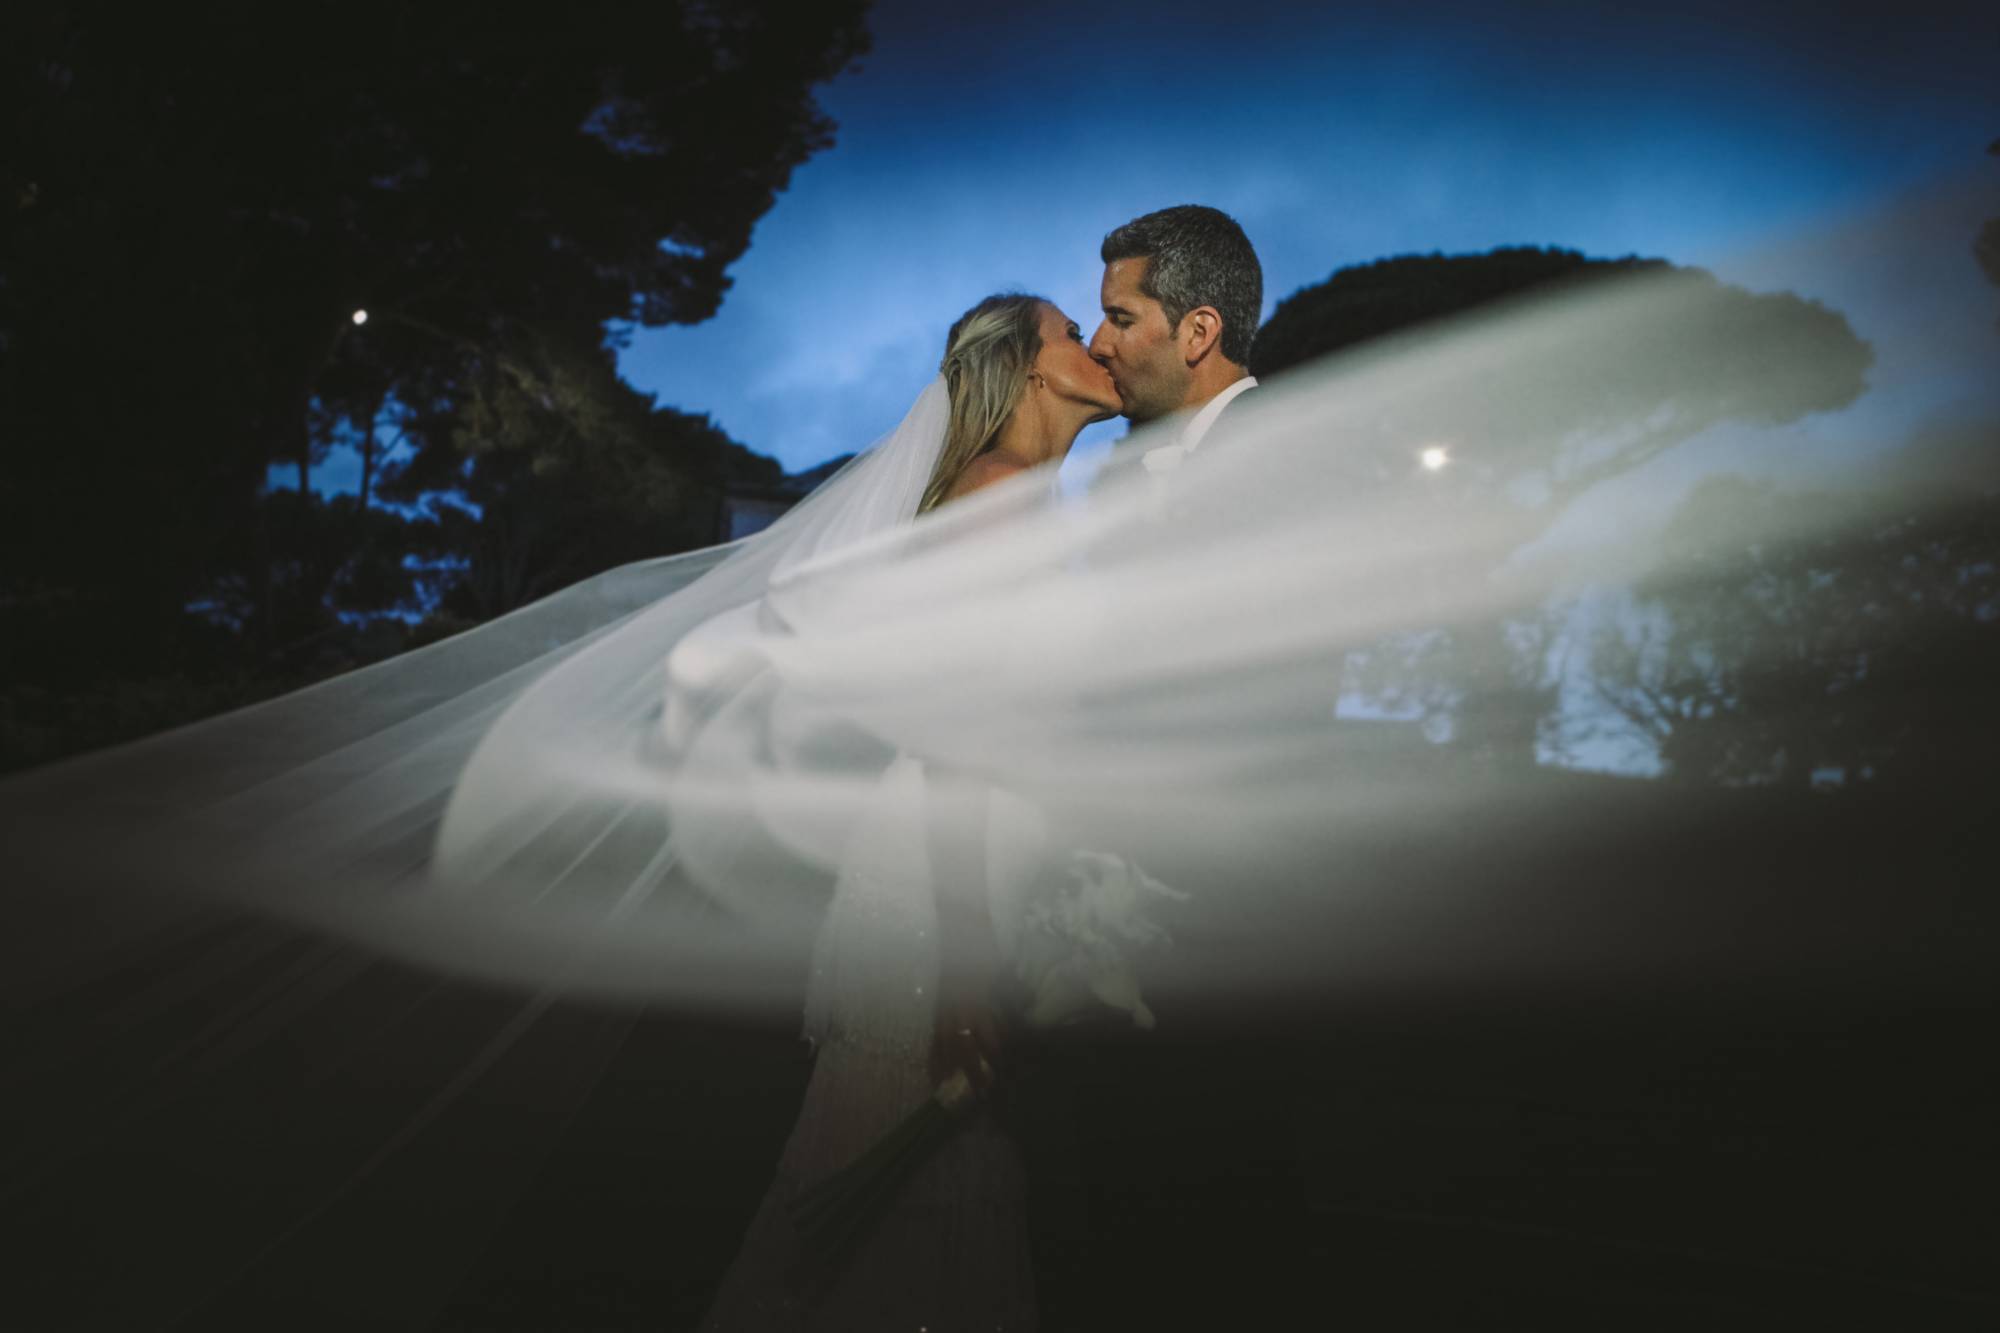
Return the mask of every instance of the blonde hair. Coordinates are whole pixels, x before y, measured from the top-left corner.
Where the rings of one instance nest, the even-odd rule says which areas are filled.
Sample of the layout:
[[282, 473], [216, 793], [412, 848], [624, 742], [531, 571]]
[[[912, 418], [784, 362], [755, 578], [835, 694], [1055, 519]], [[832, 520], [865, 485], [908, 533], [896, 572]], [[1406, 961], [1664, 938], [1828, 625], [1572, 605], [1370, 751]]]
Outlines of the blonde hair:
[[1026, 389], [1026, 377], [1042, 347], [1040, 327], [1043, 297], [1008, 292], [987, 297], [962, 315], [951, 327], [941, 367], [949, 391], [950, 415], [943, 447], [917, 511], [920, 515], [937, 507], [970, 463], [994, 444]]

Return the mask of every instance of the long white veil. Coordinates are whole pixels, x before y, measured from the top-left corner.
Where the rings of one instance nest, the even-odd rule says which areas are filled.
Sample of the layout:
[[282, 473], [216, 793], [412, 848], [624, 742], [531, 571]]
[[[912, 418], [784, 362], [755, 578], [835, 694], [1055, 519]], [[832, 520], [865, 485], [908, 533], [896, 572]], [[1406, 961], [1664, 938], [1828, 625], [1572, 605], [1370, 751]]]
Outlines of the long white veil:
[[[1929, 929], [1957, 887], [1901, 884], [1893, 895], [1782, 877], [1669, 883], [1622, 858], [1718, 832], [1709, 807], [1613, 741], [1564, 748], [1551, 737], [1610, 717], [1576, 667], [1580, 643], [1645, 639], [1661, 590], [1749, 586], [1716, 579], [1716, 554], [1858, 539], [1894, 516], [1938, 511], [1990, 486], [2000, 338], [1968, 241], [1997, 205], [1989, 188], [1954, 187], [1742, 262], [1723, 285], [1676, 274], [1637, 277], [1525, 302], [1278, 377], [1233, 404], [1213, 438], [1171, 474], [1146, 471], [1144, 431], [1066, 495], [1031, 475], [909, 522], [943, 433], [943, 387], [927, 388], [904, 423], [771, 530], [735, 545], [616, 569], [464, 635], [263, 705], [0, 783], [14, 918], [43, 923], [16, 938], [13, 976], [46, 975], [184, 902], [222, 900], [292, 917], [445, 970], [697, 1005], [747, 1006], [795, 995], [798, 963], [866, 796], [898, 751], [975, 774], [1046, 813], [1059, 846], [1113, 853], [1187, 893], [1148, 989], [1171, 1000], [1282, 998], [1310, 988], [1708, 984], [1797, 973], [1881, 980], [1887, 965], [1951, 986], [1984, 974], [1985, 937]], [[1734, 471], [1773, 477], [1806, 456], [1846, 460], [1845, 508], [1769, 507], [1691, 547], [1662, 535], [1701, 475]], [[1942, 471], [1912, 441], [1943, 428], [1969, 443]]]

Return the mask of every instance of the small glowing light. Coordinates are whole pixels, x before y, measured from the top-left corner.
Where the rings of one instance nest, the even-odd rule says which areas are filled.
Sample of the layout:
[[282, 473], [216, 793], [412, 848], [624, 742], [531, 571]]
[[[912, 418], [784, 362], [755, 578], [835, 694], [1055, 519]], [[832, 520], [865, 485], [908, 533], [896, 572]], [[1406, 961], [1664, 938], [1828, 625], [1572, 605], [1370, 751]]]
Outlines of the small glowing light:
[[1426, 469], [1434, 472], [1442, 469], [1449, 461], [1449, 455], [1447, 449], [1442, 446], [1431, 446], [1423, 449], [1420, 454], [1421, 465]]
[[351, 317], [353, 324], [357, 326], [363, 325], [369, 320], [368, 312], [364, 309], [358, 309], [353, 312]]

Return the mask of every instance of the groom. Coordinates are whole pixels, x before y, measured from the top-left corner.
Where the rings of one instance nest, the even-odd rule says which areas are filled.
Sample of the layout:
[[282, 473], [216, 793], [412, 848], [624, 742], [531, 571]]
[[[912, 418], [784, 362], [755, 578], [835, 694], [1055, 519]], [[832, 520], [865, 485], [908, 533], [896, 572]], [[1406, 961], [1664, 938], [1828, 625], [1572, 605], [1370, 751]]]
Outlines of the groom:
[[1150, 448], [1142, 460], [1150, 471], [1170, 470], [1202, 443], [1227, 405], [1257, 383], [1247, 368], [1262, 302], [1261, 266], [1242, 228], [1221, 210], [1199, 205], [1181, 205], [1148, 213], [1106, 235], [1099, 252], [1105, 267], [1100, 290], [1104, 319], [1090, 341], [1089, 351], [1110, 373], [1124, 401], [1124, 415], [1136, 426], [1177, 417], [1181, 425], [1170, 441]]
[[[1306, 1230], [1282, 1087], [1289, 1069], [1285, 1047], [1233, 1027], [1226, 1015], [1184, 1013], [1161, 1003], [1159, 1029], [1144, 1033], [1115, 1025], [1037, 1041], [1034, 1070], [1014, 1101], [1025, 1152], [1036, 1282], [1050, 1328], [1227, 1327], [1240, 1322], [1202, 1304], [1261, 1265], [1305, 1273], [1310, 1266], [1291, 1251]], [[1148, 429], [1143, 465], [1158, 474], [1209, 442], [1230, 404], [1257, 384], [1246, 368], [1261, 306], [1262, 276], [1257, 256], [1237, 222], [1213, 207], [1180, 205], [1144, 215], [1112, 231], [1101, 244], [1103, 320], [1088, 348], [1114, 378], [1130, 422]], [[1176, 885], [1212, 896], [1226, 893], [1227, 885]], [[1267, 1277], [1258, 1283], [1268, 1305], [1276, 1289]]]

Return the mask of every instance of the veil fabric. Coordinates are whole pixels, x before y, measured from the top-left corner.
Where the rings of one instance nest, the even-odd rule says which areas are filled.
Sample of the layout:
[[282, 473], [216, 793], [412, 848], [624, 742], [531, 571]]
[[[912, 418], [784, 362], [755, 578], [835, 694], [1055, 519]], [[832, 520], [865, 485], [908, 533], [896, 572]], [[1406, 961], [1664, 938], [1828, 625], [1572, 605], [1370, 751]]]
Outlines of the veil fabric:
[[[1619, 839], [1674, 840], [1708, 817], [1638, 765], [1557, 761], [1547, 751], [1550, 698], [1573, 688], [1557, 650], [1522, 657], [1521, 635], [1595, 615], [1634, 625], [1633, 591], [1714, 579], [1713, 563], [1660, 539], [1668, 516], [1699, 477], [1811, 454], [1846, 458], [1873, 479], [1838, 516], [1762, 516], [1755, 532], [1716, 533], [1708, 551], [1853, 536], [1912, 506], [1936, 508], [1989, 481], [1975, 460], [1920, 485], [1892, 466], [1919, 431], [1948, 417], [1982, 447], [1994, 438], [1993, 307], [1964, 242], [1996, 208], [1990, 188], [1956, 186], [1742, 262], [1728, 281], [1757, 296], [1791, 292], [1822, 312], [1797, 333], [1749, 319], [1712, 284], [1656, 274], [1521, 303], [1272, 379], [1231, 405], [1207, 442], [1167, 475], [1143, 468], [1144, 430], [1066, 494], [1033, 473], [914, 518], [944, 433], [945, 390], [934, 381], [897, 428], [769, 530], [730, 546], [619, 568], [453, 639], [272, 702], [0, 783], [15, 909], [66, 910], [85, 949], [189, 893], [301, 919], [442, 969], [696, 1006], [791, 1004], [820, 912], [899, 756], [980, 776], [1038, 842], [1119, 855], [1187, 894], [1150, 991], [1191, 1000], [1279, 997], [1310, 988], [1433, 987], [1501, 977], [1535, 985], [1707, 986], [1723, 976], [1876, 975], [1884, 933], [1923, 942], [1921, 973], [1940, 985], [1971, 979], [1986, 962], [1976, 938], [1938, 939], [1923, 924], [1949, 886], [1847, 902], [1812, 884], [1663, 884], [1619, 870]], [[60, 969], [46, 931], [16, 959], [25, 971]], [[1508, 763], [1496, 741], [1512, 725], [1529, 733]], [[1550, 670], [1524, 686], [1522, 661]]]
[[[511, 899], [544, 900], [565, 881], [556, 866], [576, 854], [575, 828], [646, 836], [635, 807], [597, 818], [580, 797], [617, 756], [630, 763], [664, 716], [666, 654], [690, 630], [757, 606], [767, 589], [832, 552], [912, 519], [942, 445], [950, 407], [941, 377], [921, 394], [901, 423], [767, 529], [732, 544], [615, 568], [450, 639], [245, 709], [0, 782], [19, 920], [75, 919], [69, 929], [23, 931], [10, 977], [65, 976], [74, 961], [201, 903], [247, 905], [348, 934], [418, 961], [525, 985], [601, 983], [577, 952], [600, 953], [605, 939], [566, 907], [524, 926], [508, 914]], [[667, 989], [700, 1002], [759, 996], [756, 963], [771, 958], [769, 937], [751, 942], [686, 900], [693, 917], [676, 947], [705, 958], [701, 981]], [[553, 758], [561, 749], [592, 777], [576, 785]], [[730, 693], [726, 681], [706, 682], [716, 707]]]

